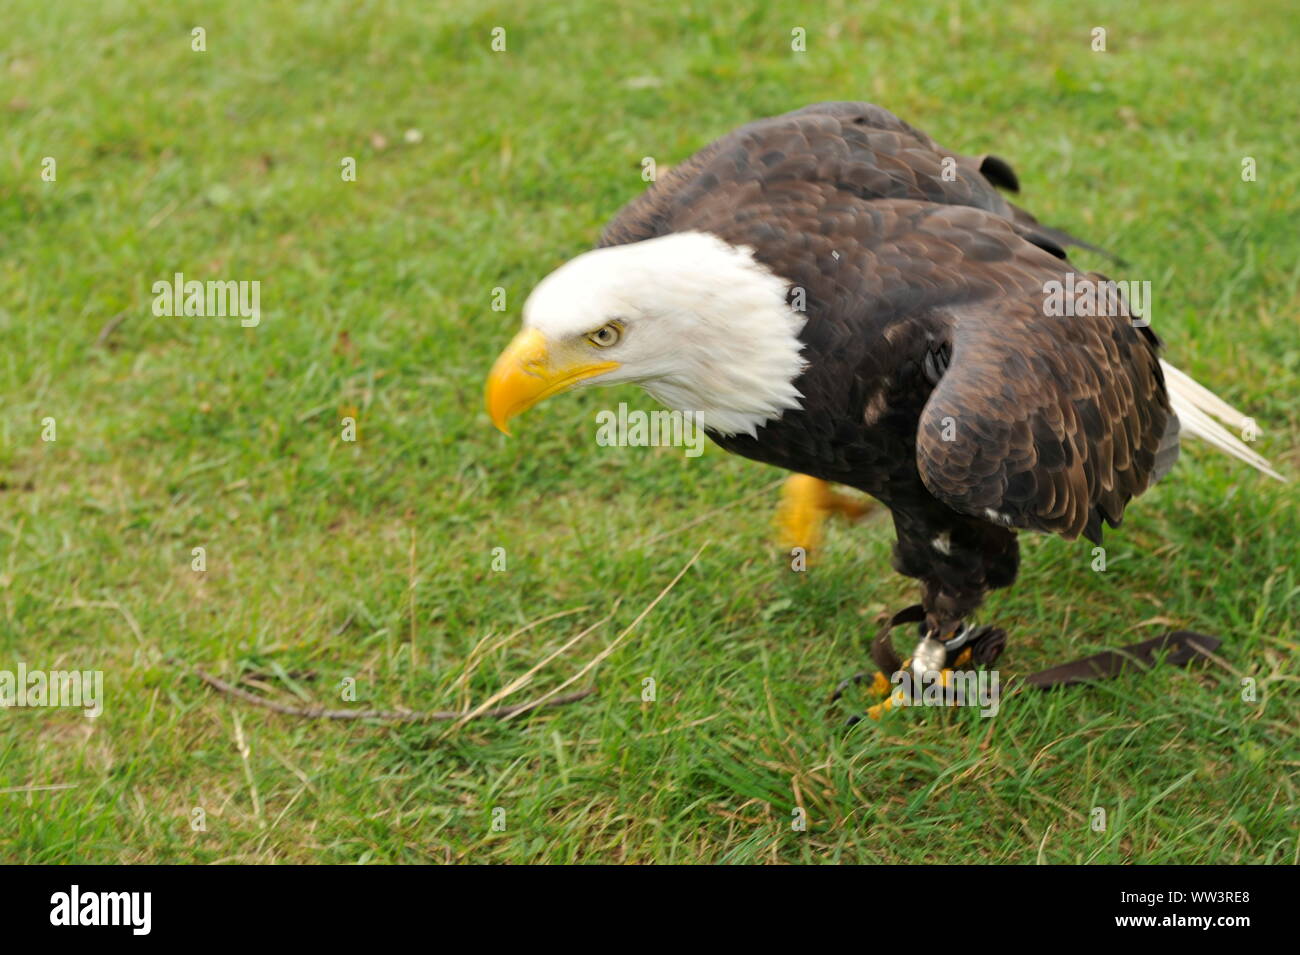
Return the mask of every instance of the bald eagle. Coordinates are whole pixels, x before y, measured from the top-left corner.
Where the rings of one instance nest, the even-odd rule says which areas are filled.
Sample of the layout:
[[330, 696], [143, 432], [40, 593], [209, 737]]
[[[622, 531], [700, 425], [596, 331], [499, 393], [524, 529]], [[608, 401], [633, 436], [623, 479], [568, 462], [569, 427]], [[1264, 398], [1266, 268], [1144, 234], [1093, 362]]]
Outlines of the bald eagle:
[[1011, 166], [995, 156], [958, 156], [880, 106], [862, 103], [823, 103], [743, 126], [674, 167], [610, 221], [596, 247], [541, 280], [524, 305], [523, 329], [496, 362], [487, 383], [487, 409], [498, 427], [547, 396], [586, 384], [637, 383], [668, 408], [698, 413], [711, 439], [726, 450], [812, 478], [861, 490], [890, 509], [895, 527], [894, 568], [920, 582], [921, 601], [910, 618], [921, 625], [914, 669], [953, 665], [956, 650], [977, 631], [967, 622], [989, 590], [1013, 584], [1019, 566], [1018, 531], [1038, 531], [1101, 542], [1103, 525], [1118, 527], [1127, 504], [1171, 469], [1182, 433], [1196, 435], [1276, 478], [1266, 462], [1214, 419], [1239, 428], [1247, 419], [1159, 357], [1160, 340], [1104, 276], [1075, 269], [1064, 247], [1087, 244], [1041, 223], [999, 193], [1020, 188]]

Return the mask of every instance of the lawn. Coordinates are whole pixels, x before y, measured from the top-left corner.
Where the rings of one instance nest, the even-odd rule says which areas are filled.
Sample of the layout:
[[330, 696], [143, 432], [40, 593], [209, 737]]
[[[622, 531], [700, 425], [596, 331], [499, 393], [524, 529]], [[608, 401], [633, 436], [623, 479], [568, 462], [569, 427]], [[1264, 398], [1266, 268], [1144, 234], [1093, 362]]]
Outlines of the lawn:
[[[833, 525], [815, 566], [796, 575], [772, 539], [779, 473], [720, 452], [598, 447], [595, 411], [653, 404], [640, 390], [589, 391], [542, 404], [503, 437], [482, 410], [482, 380], [539, 278], [593, 243], [602, 224], [642, 189], [642, 158], [671, 165], [740, 123], [824, 99], [881, 103], [955, 150], [1008, 157], [1035, 215], [1122, 254], [1113, 276], [1151, 281], [1167, 357], [1260, 422], [1259, 448], [1284, 473], [1300, 475], [1300, 230], [1296, 229], [1300, 23], [1289, 0], [1230, 3], [772, 3], [188, 2], [7, 0], [0, 32], [0, 668], [102, 670], [103, 715], [50, 707], [0, 710], [0, 862], [476, 862], [1297, 863], [1300, 494], [1200, 445], [1108, 535], [1106, 571], [1096, 572], [1090, 544], [1027, 536], [1019, 585], [992, 596], [981, 616], [1010, 630], [1004, 678], [1182, 626], [1222, 636], [1221, 663], [1126, 677], [1090, 688], [1007, 695], [998, 715], [914, 709], [847, 730], [822, 704], [836, 680], [862, 668], [880, 614], [913, 602], [914, 584], [889, 570], [890, 522]], [[594, 686], [589, 698], [500, 721], [426, 724], [298, 719], [250, 706], [199, 682], [194, 665], [280, 703], [421, 710], [476, 707], [530, 673], [502, 704]], [[154, 315], [152, 284], [180, 272], [192, 280], [260, 281], [260, 320]]]

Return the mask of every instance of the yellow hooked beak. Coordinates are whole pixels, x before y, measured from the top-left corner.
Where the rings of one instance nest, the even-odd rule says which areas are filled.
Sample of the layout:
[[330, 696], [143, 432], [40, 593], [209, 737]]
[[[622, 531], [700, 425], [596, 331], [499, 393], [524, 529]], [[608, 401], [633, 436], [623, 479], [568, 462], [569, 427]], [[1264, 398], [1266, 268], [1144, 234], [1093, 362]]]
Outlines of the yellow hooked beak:
[[496, 427], [508, 435], [507, 423], [510, 419], [550, 396], [569, 389], [581, 381], [619, 367], [619, 362], [586, 361], [584, 355], [568, 361], [552, 354], [542, 333], [534, 329], [526, 329], [518, 334], [496, 361], [487, 379], [486, 392], [487, 409]]

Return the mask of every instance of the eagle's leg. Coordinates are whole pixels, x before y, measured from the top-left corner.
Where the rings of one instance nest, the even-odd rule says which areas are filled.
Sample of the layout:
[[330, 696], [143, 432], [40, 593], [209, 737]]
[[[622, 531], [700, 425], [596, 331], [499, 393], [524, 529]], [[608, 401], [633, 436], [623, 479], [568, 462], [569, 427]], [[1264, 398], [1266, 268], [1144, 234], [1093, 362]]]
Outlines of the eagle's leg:
[[838, 514], [855, 521], [872, 510], [872, 502], [864, 498], [852, 497], [836, 491], [831, 484], [808, 475], [794, 474], [783, 485], [781, 502], [778, 508], [776, 520], [779, 544], [784, 549], [802, 548], [805, 554], [810, 554], [819, 548], [822, 542], [824, 521], [832, 515]]
[[851, 726], [866, 718], [877, 720], [890, 710], [910, 703], [907, 692], [895, 683], [900, 672], [908, 672], [913, 693], [919, 694], [925, 680], [937, 679], [944, 684], [950, 681], [955, 670], [977, 666], [991, 666], [1005, 648], [1006, 634], [1001, 628], [960, 624], [945, 642], [937, 639], [926, 620], [920, 623], [920, 640], [911, 658], [901, 659], [893, 645], [890, 632], [903, 615], [915, 616], [924, 611], [920, 604], [897, 613], [872, 644], [872, 656], [878, 668], [874, 674], [860, 673], [840, 683], [830, 701], [837, 702], [849, 686], [871, 681], [871, 691], [881, 700], [867, 708], [864, 714], [850, 717], [846, 724]]
[[[841, 699], [849, 687], [869, 683], [869, 692], [876, 697], [885, 699], [871, 707], [867, 714], [878, 719], [882, 708], [887, 709], [892, 705], [889, 698], [894, 688], [894, 675], [905, 668], [906, 664], [894, 649], [890, 632], [898, 626], [923, 620], [924, 608], [918, 604], [900, 610], [887, 621], [871, 645], [871, 657], [877, 669], [874, 673], [860, 672], [840, 682], [828, 702], [833, 705]], [[861, 717], [851, 717], [849, 725], [857, 722]]]
[[[969, 620], [989, 590], [1012, 584], [1018, 569], [1018, 544], [1015, 533], [1005, 528], [959, 515], [936, 504], [932, 507], [893, 508], [898, 539], [894, 552], [895, 569], [922, 581], [922, 603], [896, 613], [872, 644], [872, 657], [879, 671], [872, 685], [888, 694], [899, 671], [909, 671], [914, 692], [923, 686], [926, 674], [938, 672], [940, 680], [949, 680], [955, 668], [992, 665], [1006, 645], [1006, 632], [993, 626], [976, 626]], [[919, 623], [919, 640], [910, 658], [900, 658], [892, 643], [891, 630], [899, 624]], [[887, 710], [906, 703], [906, 693], [895, 692], [867, 710], [866, 717], [878, 719]]]

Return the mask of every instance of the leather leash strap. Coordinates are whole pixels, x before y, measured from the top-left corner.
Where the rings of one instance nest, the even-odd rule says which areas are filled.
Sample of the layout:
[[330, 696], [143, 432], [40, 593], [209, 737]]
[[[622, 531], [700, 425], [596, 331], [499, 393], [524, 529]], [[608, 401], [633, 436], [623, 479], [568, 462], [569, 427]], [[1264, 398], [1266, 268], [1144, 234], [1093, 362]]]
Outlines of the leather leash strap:
[[1127, 669], [1145, 670], [1151, 668], [1164, 654], [1164, 662], [1180, 667], [1217, 649], [1222, 642], [1219, 638], [1191, 631], [1173, 631], [1143, 642], [1103, 652], [1030, 674], [1023, 678], [1029, 685], [1042, 689], [1074, 685], [1118, 676]]
[[[1106, 651], [1033, 673], [1022, 678], [1027, 684], [1042, 689], [1075, 685], [1118, 676], [1128, 669], [1143, 671], [1151, 668], [1163, 657], [1165, 663], [1181, 667], [1216, 650], [1222, 643], [1221, 638], [1181, 629], [1142, 642]], [[926, 613], [921, 605], [915, 604], [898, 611], [883, 625], [871, 647], [871, 655], [879, 670], [888, 676], [902, 668], [903, 662], [892, 645], [891, 631], [900, 625], [923, 622]], [[1003, 633], [995, 648], [990, 644], [994, 659], [999, 655], [1006, 638]]]
[[871, 646], [870, 654], [878, 669], [887, 676], [901, 670], [903, 662], [893, 646], [891, 632], [895, 628], [905, 624], [922, 622], [926, 615], [922, 605], [914, 604], [897, 612], [884, 624]]

